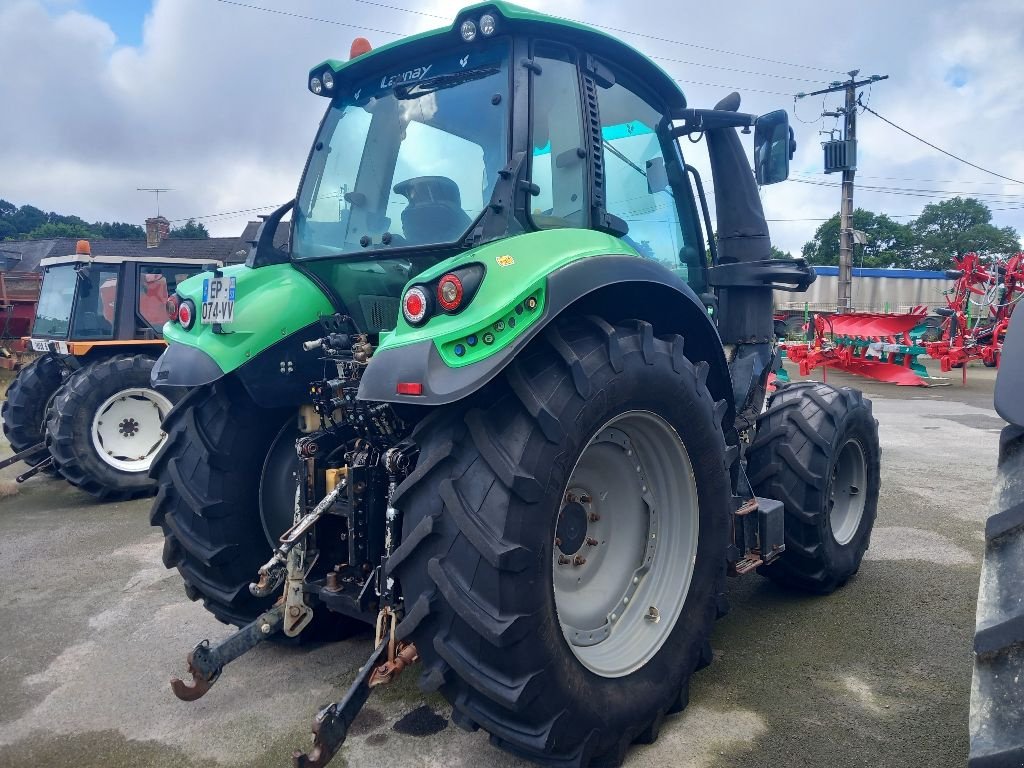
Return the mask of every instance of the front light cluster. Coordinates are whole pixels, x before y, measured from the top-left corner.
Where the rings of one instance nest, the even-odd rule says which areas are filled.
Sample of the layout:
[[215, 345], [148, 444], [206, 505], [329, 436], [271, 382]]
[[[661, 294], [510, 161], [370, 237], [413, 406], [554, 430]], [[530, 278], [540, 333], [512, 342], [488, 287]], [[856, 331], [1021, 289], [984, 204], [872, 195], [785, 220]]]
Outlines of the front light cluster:
[[473, 42], [480, 33], [485, 37], [493, 36], [497, 29], [497, 19], [492, 13], [485, 13], [475, 22], [470, 19], [464, 20], [460, 26], [460, 34], [463, 40], [467, 42]]
[[333, 90], [335, 83], [333, 73], [329, 70], [325, 70], [319, 77], [313, 76], [309, 83], [309, 88], [314, 94], [319, 95], [325, 90], [329, 92]]

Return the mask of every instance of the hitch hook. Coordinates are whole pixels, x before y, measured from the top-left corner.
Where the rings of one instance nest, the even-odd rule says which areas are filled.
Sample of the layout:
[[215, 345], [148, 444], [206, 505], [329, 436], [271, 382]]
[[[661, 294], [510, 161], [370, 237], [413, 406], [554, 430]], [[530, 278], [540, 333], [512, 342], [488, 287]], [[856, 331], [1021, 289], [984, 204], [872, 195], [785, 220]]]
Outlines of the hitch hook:
[[280, 630], [282, 626], [284, 610], [283, 605], [277, 605], [252, 622], [213, 646], [207, 639], [196, 645], [187, 657], [187, 669], [192, 678], [191, 684], [177, 677], [172, 677], [170, 682], [172, 690], [176, 697], [184, 701], [193, 701], [202, 697], [215, 683], [226, 665]]

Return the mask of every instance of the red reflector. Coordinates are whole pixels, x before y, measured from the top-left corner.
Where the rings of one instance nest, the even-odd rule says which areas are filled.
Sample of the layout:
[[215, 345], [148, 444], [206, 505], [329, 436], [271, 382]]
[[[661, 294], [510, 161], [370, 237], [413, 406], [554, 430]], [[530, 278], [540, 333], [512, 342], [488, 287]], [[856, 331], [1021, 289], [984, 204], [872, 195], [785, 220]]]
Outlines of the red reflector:
[[421, 396], [423, 393], [423, 387], [422, 383], [416, 382], [399, 382], [397, 385], [397, 394], [402, 395]]
[[192, 322], [191, 307], [186, 303], [182, 303], [178, 308], [178, 312], [177, 314], [179, 323], [187, 328], [191, 326]]

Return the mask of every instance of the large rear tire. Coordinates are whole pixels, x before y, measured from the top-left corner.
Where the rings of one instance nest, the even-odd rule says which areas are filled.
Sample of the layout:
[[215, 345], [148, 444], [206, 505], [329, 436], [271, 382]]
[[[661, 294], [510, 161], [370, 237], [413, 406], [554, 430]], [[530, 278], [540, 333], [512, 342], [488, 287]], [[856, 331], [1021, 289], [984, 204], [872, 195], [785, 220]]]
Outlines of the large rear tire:
[[[14, 454], [44, 442], [47, 409], [62, 381], [61, 364], [47, 353], [21, 369], [9, 386], [0, 413], [4, 434]], [[44, 448], [25, 459], [27, 464], [34, 465], [47, 458], [50, 453]]]
[[[285, 424], [296, 417], [291, 409], [269, 410], [258, 407], [232, 376], [190, 391], [171, 412], [163, 425], [169, 438], [152, 465], [151, 474], [158, 484], [158, 493], [151, 512], [151, 524], [161, 527], [164, 535], [163, 562], [167, 568], [177, 568], [184, 580], [185, 593], [192, 600], [202, 599], [207, 609], [223, 622], [243, 626], [270, 607], [274, 599], [253, 597], [247, 588], [273, 551], [260, 516], [260, 470]], [[282, 503], [290, 510], [294, 497], [295, 479]]]
[[1024, 602], [1020, 599], [1024, 588], [1024, 429], [1016, 425], [1005, 426], [1001, 436], [999, 462], [991, 508], [992, 514], [986, 521], [984, 558], [981, 571], [974, 641], [974, 664], [970, 703], [969, 729], [970, 735], [969, 768], [1018, 768], [1024, 764], [1024, 672]]
[[756, 437], [748, 452], [748, 475], [757, 495], [782, 500], [785, 510], [785, 553], [775, 562], [758, 570], [761, 574], [781, 584], [820, 594], [831, 593], [856, 573], [867, 549], [876, 515], [880, 481], [880, 453], [877, 424], [871, 413], [871, 403], [857, 390], [846, 387], [837, 389], [814, 381], [786, 385], [771, 398], [764, 414], [759, 418]]
[[[183, 578], [186, 595], [192, 600], [203, 600], [205, 606], [220, 622], [245, 626], [272, 605], [277, 596], [259, 599], [251, 595], [247, 585], [256, 580], [258, 568], [268, 560], [279, 537], [292, 524], [298, 465], [293, 443], [299, 434], [295, 409], [264, 409], [256, 405], [237, 381], [230, 376], [212, 384], [192, 389], [172, 411], [163, 424], [169, 438], [150, 469], [159, 489], [149, 518], [152, 525], [160, 527], [164, 535], [163, 562], [167, 568], [177, 568]], [[365, 628], [365, 623], [319, 607], [312, 622], [300, 635], [300, 640], [326, 640], [344, 637]]]
[[69, 376], [56, 394], [48, 410], [46, 429], [46, 444], [59, 473], [73, 485], [101, 500], [124, 500], [152, 494], [157, 488], [148, 473], [154, 457], [166, 439], [161, 424], [173, 405], [168, 396], [151, 389], [150, 376], [154, 359], [144, 355], [117, 355], [86, 365]]
[[564, 766], [619, 765], [631, 743], [654, 741], [664, 716], [686, 707], [691, 673], [712, 660], [708, 634], [721, 610], [730, 515], [730, 493], [722, 425], [726, 402], [714, 403], [706, 387], [707, 364], [686, 359], [681, 337], [656, 338], [647, 322], [612, 326], [597, 318], [559, 320], [511, 364], [505, 374], [467, 402], [441, 409], [421, 423], [413, 435], [421, 450], [416, 469], [396, 492], [395, 505], [404, 512], [403, 541], [388, 565], [401, 584], [406, 609], [398, 635], [415, 643], [425, 663], [420, 687], [441, 691], [453, 705], [453, 719], [464, 728], [486, 728], [495, 744], [540, 763]]

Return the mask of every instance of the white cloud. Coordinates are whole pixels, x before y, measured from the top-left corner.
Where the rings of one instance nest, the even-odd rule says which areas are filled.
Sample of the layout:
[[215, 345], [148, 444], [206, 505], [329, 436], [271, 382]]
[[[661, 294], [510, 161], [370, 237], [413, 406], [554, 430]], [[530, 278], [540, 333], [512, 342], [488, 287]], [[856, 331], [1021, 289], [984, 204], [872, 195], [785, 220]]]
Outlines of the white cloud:
[[[5, 0], [0, 9], [0, 197], [92, 219], [141, 221], [153, 211], [153, 200], [135, 187], [170, 186], [177, 191], [161, 197], [162, 211], [172, 219], [282, 202], [292, 196], [325, 102], [304, 89], [308, 68], [324, 58], [345, 58], [351, 37], [365, 33], [376, 45], [394, 39], [388, 35], [261, 12], [209, 0], [155, 0], [140, 47], [119, 46], [109, 25], [62, 2]], [[792, 105], [791, 96], [754, 92], [809, 90], [841, 75], [709, 51], [716, 48], [840, 70], [852, 66], [893, 76], [873, 89], [871, 106], [894, 121], [983, 165], [1015, 178], [1024, 178], [1024, 152], [1015, 134], [1024, 117], [1016, 73], [1024, 69], [1024, 6], [1013, 0], [910, 0], [900, 4], [871, 0], [859, 4], [850, 31], [842, 27], [850, 18], [843, 3], [798, 0], [782, 5], [745, 0], [724, 5], [655, 0], [625, 4], [601, 0], [532, 0], [525, 4], [545, 11], [704, 47], [694, 48], [624, 33], [614, 33], [649, 54], [693, 63], [658, 62], [682, 80], [692, 106], [711, 106], [734, 85], [745, 86], [743, 109], [759, 112]], [[1020, 195], [989, 200], [992, 208], [1022, 206], [1024, 187], [998, 182], [902, 135], [870, 115], [860, 117], [860, 183]], [[267, 7], [407, 34], [440, 25], [442, 20], [347, 0], [335, 2], [262, 0]], [[788, 183], [764, 190], [768, 218], [825, 218], [838, 208], [839, 189]], [[856, 204], [893, 214], [917, 213], [930, 198], [886, 195], [860, 190]], [[821, 167], [818, 127], [794, 121], [800, 147], [794, 168], [815, 173]], [[796, 252], [817, 226], [817, 222], [773, 223], [774, 242]], [[395, 4], [451, 19], [465, 2], [394, 0]], [[247, 216], [207, 223], [216, 234], [236, 234]], [[997, 223], [1024, 227], [1024, 211], [995, 213]], [[798, 104], [800, 118], [815, 118], [822, 100], [809, 98]], [[704, 169], [703, 148], [682, 143], [689, 159]], [[944, 180], [940, 183], [877, 180], [870, 177]], [[810, 79], [806, 82], [766, 76], [762, 73]]]

